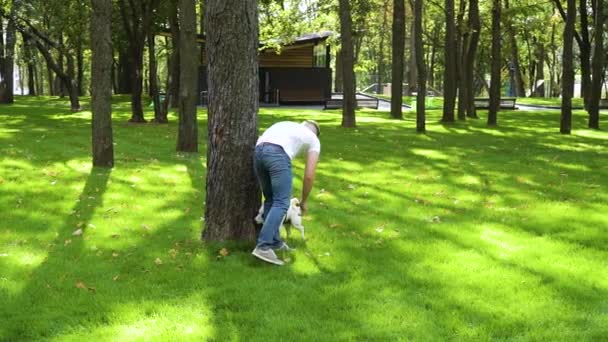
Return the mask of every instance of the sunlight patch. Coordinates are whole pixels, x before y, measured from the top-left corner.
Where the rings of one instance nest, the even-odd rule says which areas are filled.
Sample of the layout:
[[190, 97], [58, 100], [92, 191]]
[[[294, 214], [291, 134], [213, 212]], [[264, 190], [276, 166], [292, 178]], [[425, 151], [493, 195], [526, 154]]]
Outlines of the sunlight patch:
[[438, 160], [447, 160], [450, 158], [447, 156], [443, 153], [436, 150], [424, 149], [420, 149], [414, 148], [410, 150], [412, 151], [412, 153], [429, 159]]

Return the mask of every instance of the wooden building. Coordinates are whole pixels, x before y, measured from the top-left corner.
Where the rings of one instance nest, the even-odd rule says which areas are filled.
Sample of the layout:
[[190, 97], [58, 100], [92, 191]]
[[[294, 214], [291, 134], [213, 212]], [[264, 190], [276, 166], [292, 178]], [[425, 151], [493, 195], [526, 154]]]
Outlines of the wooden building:
[[[331, 97], [332, 71], [330, 67], [330, 48], [326, 40], [334, 33], [326, 31], [318, 33], [309, 34], [296, 38], [292, 43], [282, 46], [279, 52], [271, 48], [265, 49], [262, 42], [259, 57], [260, 104], [322, 104]], [[207, 73], [206, 58], [204, 46], [204, 38], [199, 36], [198, 40], [201, 45], [201, 66], [199, 70], [199, 93], [203, 95], [198, 100], [204, 102], [207, 89]], [[162, 32], [162, 36], [172, 36], [167, 32]]]

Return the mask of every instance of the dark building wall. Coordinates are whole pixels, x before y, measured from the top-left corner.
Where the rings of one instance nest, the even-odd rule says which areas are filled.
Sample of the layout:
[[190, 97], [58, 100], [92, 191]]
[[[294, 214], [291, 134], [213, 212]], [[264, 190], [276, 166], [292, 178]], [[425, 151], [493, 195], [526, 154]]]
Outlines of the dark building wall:
[[[274, 94], [274, 90], [278, 89], [280, 102], [285, 103], [320, 103], [331, 97], [331, 84], [332, 70], [329, 68], [260, 68], [260, 89], [261, 101], [267, 101], [264, 97], [264, 92], [270, 92]], [[271, 96], [271, 103], [273, 101]]]

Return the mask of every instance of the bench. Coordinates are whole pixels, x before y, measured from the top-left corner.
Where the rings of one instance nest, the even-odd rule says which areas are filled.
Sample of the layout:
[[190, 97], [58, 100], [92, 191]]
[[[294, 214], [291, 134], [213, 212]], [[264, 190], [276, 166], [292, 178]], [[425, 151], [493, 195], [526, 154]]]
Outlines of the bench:
[[[356, 100], [358, 108], [367, 108], [378, 109], [379, 104], [379, 100], [377, 98], [373, 98], [357, 98]], [[343, 107], [343, 98], [333, 98], [325, 100], [325, 109], [339, 109]]]
[[[500, 109], [517, 109], [516, 104], [516, 98], [501, 98], [500, 101]], [[490, 103], [490, 99], [488, 98], [475, 98], [474, 100], [474, 104], [476, 109], [489, 109]]]

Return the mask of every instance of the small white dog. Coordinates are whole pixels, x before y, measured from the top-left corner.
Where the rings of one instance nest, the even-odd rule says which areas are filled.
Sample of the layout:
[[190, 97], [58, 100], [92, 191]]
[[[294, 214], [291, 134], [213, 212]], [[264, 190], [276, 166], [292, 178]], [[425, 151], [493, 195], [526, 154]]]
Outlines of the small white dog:
[[[290, 225], [285, 225], [285, 228], [288, 238], [290, 234], [290, 226], [294, 227], [300, 231], [302, 239], [305, 239], [304, 231], [304, 227], [302, 224], [302, 214], [299, 200], [296, 198], [291, 198], [290, 205], [285, 217], [282, 223], [290, 223]], [[259, 210], [258, 214], [255, 218], [255, 222], [262, 225], [263, 221], [262, 216], [264, 212], [264, 205], [262, 204]]]

